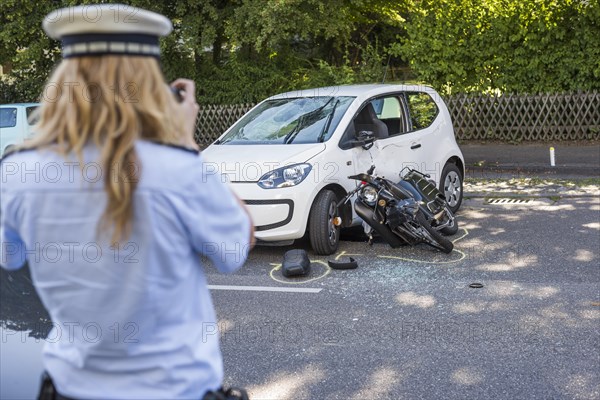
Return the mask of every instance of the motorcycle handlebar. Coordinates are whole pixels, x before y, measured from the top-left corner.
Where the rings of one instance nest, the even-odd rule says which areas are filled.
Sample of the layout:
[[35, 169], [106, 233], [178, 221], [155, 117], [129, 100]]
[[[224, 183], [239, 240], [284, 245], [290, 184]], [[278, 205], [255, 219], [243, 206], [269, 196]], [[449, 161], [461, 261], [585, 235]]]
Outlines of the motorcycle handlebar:
[[350, 198], [351, 197], [361, 189], [363, 185], [358, 185], [355, 189], [349, 192], [341, 201], [337, 203], [337, 206], [338, 208], [349, 200]]

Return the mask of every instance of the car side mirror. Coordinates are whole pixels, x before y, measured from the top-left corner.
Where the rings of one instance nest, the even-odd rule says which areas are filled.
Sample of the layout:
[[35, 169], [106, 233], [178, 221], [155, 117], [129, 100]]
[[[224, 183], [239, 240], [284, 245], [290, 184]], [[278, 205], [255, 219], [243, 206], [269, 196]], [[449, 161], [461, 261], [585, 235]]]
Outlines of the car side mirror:
[[362, 149], [368, 150], [372, 147], [375, 140], [375, 136], [373, 131], [368, 131], [364, 130], [359, 132], [356, 136], [356, 139], [350, 142], [355, 146], [360, 146], [364, 148]]

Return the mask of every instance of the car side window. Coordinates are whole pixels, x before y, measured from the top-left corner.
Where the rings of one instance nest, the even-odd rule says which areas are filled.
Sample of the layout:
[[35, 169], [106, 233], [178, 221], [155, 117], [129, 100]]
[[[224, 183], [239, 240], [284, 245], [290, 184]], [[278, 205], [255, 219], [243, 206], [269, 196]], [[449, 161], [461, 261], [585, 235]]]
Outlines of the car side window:
[[26, 110], [27, 120], [29, 125], [34, 125], [38, 122], [39, 118], [39, 115], [35, 112], [38, 108], [38, 106], [34, 106], [30, 107], [27, 107]]
[[405, 127], [406, 127], [404, 114], [402, 105], [399, 98], [396, 95], [392, 96], [384, 97], [372, 100], [371, 103], [372, 104], [378, 119], [385, 123], [388, 129], [388, 136], [392, 136], [407, 132]]
[[439, 110], [435, 102], [427, 93], [421, 92], [407, 92], [406, 97], [410, 115], [410, 119], [412, 127], [412, 131], [426, 128], [430, 126], [436, 118], [439, 112]]
[[7, 128], [14, 127], [16, 126], [17, 118], [17, 109], [15, 108], [0, 108], [0, 128]]

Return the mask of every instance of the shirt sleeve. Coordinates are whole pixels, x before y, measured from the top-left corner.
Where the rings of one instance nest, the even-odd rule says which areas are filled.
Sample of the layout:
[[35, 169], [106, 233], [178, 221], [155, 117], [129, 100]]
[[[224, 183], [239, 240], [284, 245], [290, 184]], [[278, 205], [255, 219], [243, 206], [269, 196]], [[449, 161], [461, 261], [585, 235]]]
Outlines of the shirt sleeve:
[[233, 272], [240, 268], [246, 260], [250, 247], [250, 232], [251, 222], [248, 215], [238, 202], [226, 183], [222, 182], [221, 175], [213, 170], [207, 172], [208, 168], [204, 168], [204, 163], [200, 162], [196, 171], [193, 175], [195, 178], [190, 191], [186, 190], [185, 200], [178, 212], [181, 219], [189, 232], [192, 245], [197, 252], [206, 256], [212, 261], [220, 272], [229, 273]]
[[0, 266], [5, 269], [10, 270], [15, 270], [20, 268], [26, 263], [26, 258], [25, 245], [15, 227], [13, 214], [7, 205], [11, 197], [3, 191], [0, 202]]

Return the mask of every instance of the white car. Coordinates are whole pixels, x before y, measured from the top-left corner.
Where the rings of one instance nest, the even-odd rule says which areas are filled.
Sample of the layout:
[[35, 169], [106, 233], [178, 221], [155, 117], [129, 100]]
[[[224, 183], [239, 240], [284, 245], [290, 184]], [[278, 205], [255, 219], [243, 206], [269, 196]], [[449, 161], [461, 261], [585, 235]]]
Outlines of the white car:
[[0, 158], [12, 147], [19, 144], [32, 137], [34, 133], [32, 127], [35, 122], [31, 117], [34, 110], [40, 105], [37, 103], [19, 103], [15, 104], [6, 104], [0, 105]]
[[464, 173], [464, 159], [455, 139], [452, 123], [446, 105], [434, 89], [422, 86], [381, 84], [327, 87], [280, 94], [262, 101], [239, 120], [203, 152], [208, 173], [220, 173], [239, 197], [247, 204], [256, 228], [256, 236], [259, 241], [290, 243], [308, 233], [313, 250], [318, 254], [331, 254], [336, 251], [339, 243], [340, 224], [336, 217], [341, 217], [341, 228], [361, 223], [349, 202], [338, 209], [336, 203], [357, 184], [347, 176], [368, 171], [370, 165], [376, 165], [376, 175], [399, 179], [399, 175], [406, 166], [430, 175], [444, 194], [451, 209], [455, 212], [461, 205]]

